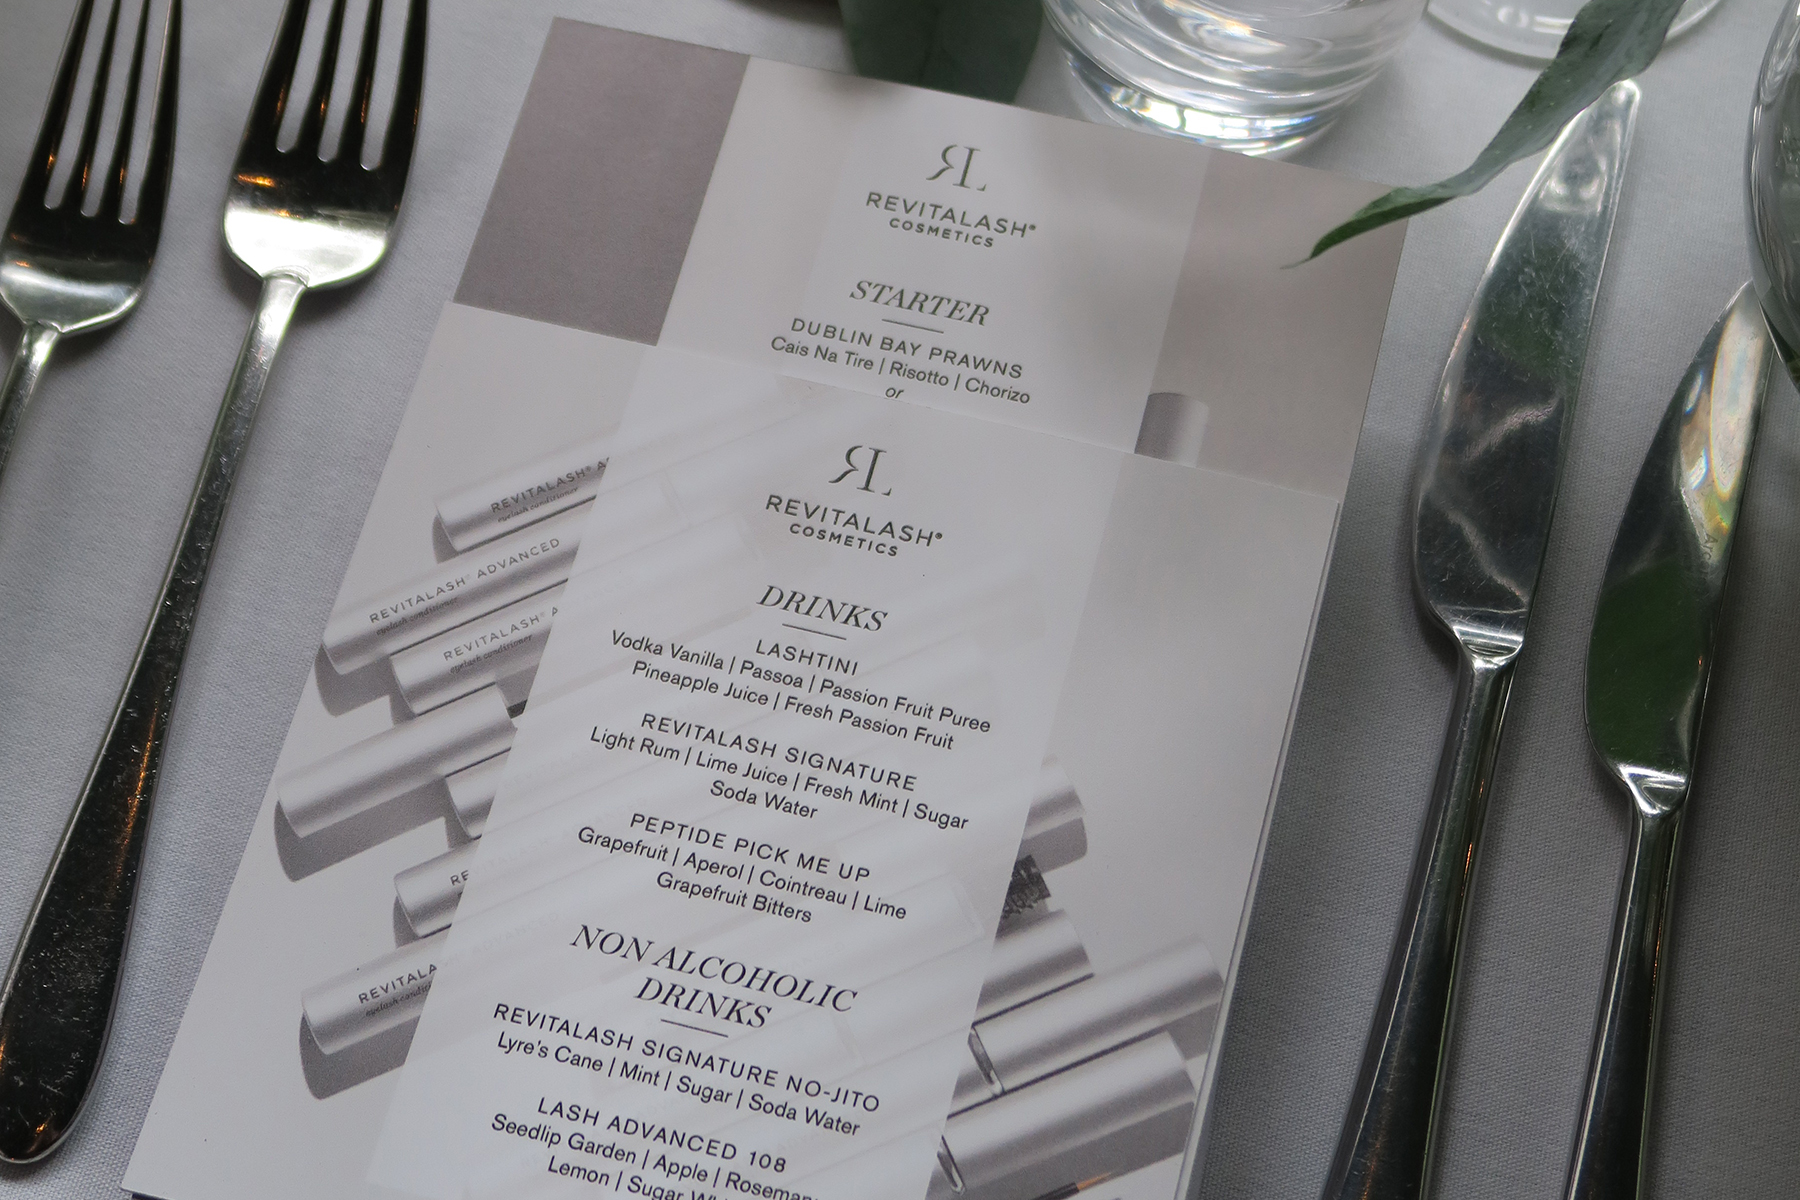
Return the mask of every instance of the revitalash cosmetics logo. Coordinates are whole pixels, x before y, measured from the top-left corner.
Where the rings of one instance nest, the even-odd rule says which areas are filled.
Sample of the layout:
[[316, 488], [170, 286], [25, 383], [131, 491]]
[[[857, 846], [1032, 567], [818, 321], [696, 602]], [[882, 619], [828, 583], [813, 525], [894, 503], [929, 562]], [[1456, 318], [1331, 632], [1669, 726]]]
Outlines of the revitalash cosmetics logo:
[[[859, 444], [848, 448], [845, 453], [844, 460], [848, 464], [847, 468], [828, 481], [833, 484], [842, 483], [853, 475], [862, 472], [862, 480], [856, 485], [861, 491], [874, 492], [873, 484], [876, 468], [884, 451], [880, 448], [866, 447]], [[857, 453], [867, 451], [867, 466], [865, 471], [857, 462]], [[892, 496], [892, 489], [890, 488], [878, 494], [885, 496]]]
[[952, 180], [952, 186], [986, 192], [986, 184], [972, 185], [969, 178], [978, 148], [953, 144], [944, 147], [941, 155], [942, 167], [926, 177], [928, 182], [942, 179], [951, 172], [957, 172]]
[[[787, 528], [790, 535], [897, 558], [902, 545], [928, 547], [943, 539], [946, 534], [918, 523], [897, 521], [885, 516], [800, 497], [768, 493], [764, 510], [792, 519]], [[887, 450], [856, 443], [845, 450], [839, 465], [835, 463], [824, 482], [882, 498], [891, 498], [894, 489], [878, 487], [877, 474]]]
[[988, 190], [986, 159], [977, 165], [980, 148], [952, 142], [945, 145], [923, 174], [922, 183], [934, 185], [931, 195], [912, 196], [880, 190], [867, 191], [864, 206], [890, 214], [889, 228], [980, 248], [990, 248], [1007, 239], [1024, 239], [1038, 227], [1035, 221], [974, 207], [969, 201]]

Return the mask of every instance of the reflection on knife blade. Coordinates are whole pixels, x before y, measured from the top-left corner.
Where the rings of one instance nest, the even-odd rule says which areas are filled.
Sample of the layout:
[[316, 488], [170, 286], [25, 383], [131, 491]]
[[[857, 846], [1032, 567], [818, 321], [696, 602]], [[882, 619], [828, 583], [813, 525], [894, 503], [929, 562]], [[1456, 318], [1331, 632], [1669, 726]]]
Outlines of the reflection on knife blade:
[[1587, 725], [1595, 751], [1632, 797], [1633, 831], [1618, 903], [1612, 948], [1566, 1192], [1567, 1200], [1626, 1200], [1639, 1194], [1656, 1047], [1657, 1018], [1665, 980], [1670, 885], [1693, 771], [1730, 556], [1761, 407], [1774, 355], [1772, 341], [1750, 284], [1736, 294], [1707, 337], [1665, 412], [1619, 525], [1598, 599], [1587, 662]]
[[1493, 254], [1450, 353], [1421, 463], [1413, 544], [1415, 581], [1421, 602], [1457, 643], [1459, 666], [1455, 704], [1402, 915], [1364, 1057], [1324, 1192], [1325, 1200], [1412, 1200], [1425, 1190], [1462, 923], [1505, 708], [1546, 546], [1567, 434], [1584, 364], [1591, 320], [1621, 188], [1640, 93], [1629, 80], [1616, 86], [1567, 127], [1538, 171]]

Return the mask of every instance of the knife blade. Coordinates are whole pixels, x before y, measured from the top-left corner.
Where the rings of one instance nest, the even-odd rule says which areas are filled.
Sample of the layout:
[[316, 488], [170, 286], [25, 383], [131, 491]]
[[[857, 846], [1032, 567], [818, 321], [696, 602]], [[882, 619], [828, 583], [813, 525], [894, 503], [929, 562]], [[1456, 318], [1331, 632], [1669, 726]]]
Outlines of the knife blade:
[[1494, 251], [1451, 349], [1422, 456], [1415, 503], [1414, 580], [1420, 602], [1456, 643], [1459, 665], [1453, 712], [1366, 1050], [1323, 1194], [1324, 1200], [1413, 1200], [1426, 1190], [1450, 1021], [1461, 930], [1506, 706], [1547, 544], [1555, 496], [1639, 100], [1637, 85], [1618, 83], [1565, 128], [1533, 179]]
[[1631, 797], [1633, 823], [1585, 1097], [1569, 1170], [1566, 1200], [1634, 1200], [1639, 1195], [1655, 1060], [1657, 1020], [1665, 979], [1670, 891], [1683, 816], [1691, 785], [1732, 545], [1774, 352], [1752, 285], [1744, 285], [1711, 329], [1664, 414], [1618, 527], [1597, 604], [1587, 660], [1586, 723], [1595, 752]]

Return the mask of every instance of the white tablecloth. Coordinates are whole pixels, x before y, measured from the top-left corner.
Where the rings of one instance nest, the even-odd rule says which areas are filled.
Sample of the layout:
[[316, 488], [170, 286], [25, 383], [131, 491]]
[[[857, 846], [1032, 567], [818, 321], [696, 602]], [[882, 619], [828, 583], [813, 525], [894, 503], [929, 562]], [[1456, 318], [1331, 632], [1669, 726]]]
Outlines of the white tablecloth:
[[[364, 286], [307, 300], [269, 391], [202, 609], [167, 759], [111, 1056], [83, 1124], [54, 1160], [0, 1177], [23, 1196], [105, 1197], [115, 1189], [215, 921], [437, 312], [454, 287], [551, 15], [571, 16], [821, 67], [847, 63], [832, 5], [799, 0], [437, 0], [424, 124], [399, 252]], [[1626, 829], [1624, 805], [1591, 762], [1582, 725], [1581, 667], [1594, 595], [1617, 516], [1655, 421], [1714, 314], [1748, 272], [1740, 198], [1745, 119], [1775, 0], [1730, 0], [1651, 67], [1532, 637], [1515, 691], [1473, 904], [1437, 1194], [1498, 1200], [1558, 1194], [1579, 1102]], [[1526, 173], [1516, 168], [1481, 196], [1415, 220], [1406, 248], [1252, 919], [1200, 1194], [1208, 1199], [1316, 1196], [1363, 1043], [1450, 702], [1451, 661], [1409, 597], [1406, 504], [1415, 447], [1447, 345]], [[10, 947], [126, 671], [255, 293], [218, 240], [221, 192], [281, 0], [189, 0], [177, 169], [158, 269], [142, 310], [113, 332], [64, 343], [0, 486], [0, 781], [0, 941]], [[1789, 610], [1800, 587], [1800, 419], [1783, 380], [1764, 425], [1738, 555], [1679, 891], [1649, 1190], [1658, 1197], [1792, 1195], [1800, 1178], [1800, 886], [1800, 805], [1789, 793], [1800, 766], [1791, 680], [1800, 670]], [[1532, 69], [1488, 56], [1425, 22], [1362, 101], [1300, 161], [1378, 180], [1417, 183], [1461, 168], [1526, 87]], [[24, 168], [71, 8], [70, 0], [8, 0], [0, 10], [0, 196], [11, 197]], [[1055, 112], [1075, 109], [1048, 38], [1020, 100]]]

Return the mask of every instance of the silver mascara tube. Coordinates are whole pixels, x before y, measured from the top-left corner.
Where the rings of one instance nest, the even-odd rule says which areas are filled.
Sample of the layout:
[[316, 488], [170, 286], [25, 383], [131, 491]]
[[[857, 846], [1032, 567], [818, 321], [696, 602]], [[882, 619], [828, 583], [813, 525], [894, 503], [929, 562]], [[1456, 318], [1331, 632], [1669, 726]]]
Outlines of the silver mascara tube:
[[[454, 915], [467, 875], [466, 869], [475, 852], [474, 842], [449, 850], [396, 876], [396, 888], [402, 909], [415, 932], [423, 936], [446, 927]], [[1065, 775], [1051, 763], [1039, 783], [1060, 778], [1063, 786], [1039, 786], [1028, 818], [1026, 840], [1020, 844], [1019, 858], [1033, 852], [1032, 828], [1041, 829], [1037, 847], [1063, 855], [1073, 843], [1085, 852], [1085, 832], [1081, 827], [1082, 809]], [[491, 762], [479, 763], [466, 783], [449, 778], [452, 802], [465, 831], [475, 838], [485, 822], [505, 760], [503, 756]], [[440, 708], [414, 720], [415, 725], [445, 710]], [[457, 799], [459, 789], [468, 795], [466, 819], [464, 801]], [[1053, 865], [1062, 865], [1073, 858], [1057, 857]], [[401, 889], [400, 880], [410, 877], [409, 887]], [[1081, 953], [1078, 939], [1074, 950]]]
[[567, 579], [590, 510], [577, 507], [442, 562], [417, 577], [390, 586], [332, 613], [322, 640], [327, 657], [337, 671], [347, 673]]
[[545, 590], [393, 654], [389, 659], [403, 700], [414, 713], [422, 713], [482, 687], [536, 669], [566, 584], [559, 582]]
[[422, 935], [447, 928], [453, 920], [478, 843], [471, 841], [398, 873], [395, 877], [396, 894], [403, 912], [415, 933]]
[[307, 990], [300, 998], [306, 1023], [317, 1046], [328, 1055], [402, 1025], [420, 1015], [448, 935], [443, 934], [406, 944], [370, 962]]
[[1074, 1180], [1120, 1175], [1184, 1150], [1197, 1090], [1172, 1037], [1159, 1033], [950, 1118], [945, 1125], [939, 1152], [939, 1167], [927, 1195], [932, 1200], [958, 1193], [970, 1197], [1038, 1197]]
[[993, 947], [986, 978], [978, 1002], [976, 1018], [978, 1022], [1092, 976], [1090, 962], [1073, 923], [1063, 911], [1054, 911], [1036, 917], [1004, 923]]
[[1091, 1057], [1170, 1026], [1202, 1010], [1219, 1006], [1224, 983], [1204, 945], [1195, 941], [1151, 957], [1119, 971], [1099, 975], [977, 1024], [969, 1034], [970, 1061], [959, 1075], [951, 1110], [956, 1113], [1017, 1089]]
[[1210, 407], [1205, 402], [1182, 393], [1160, 392], [1149, 395], [1135, 447], [1135, 453], [1192, 466], [1199, 464]]
[[478, 839], [482, 834], [510, 751], [508, 750], [444, 777], [456, 819], [467, 836]]
[[595, 494], [609, 455], [610, 438], [598, 438], [568, 446], [537, 460], [508, 469], [437, 499], [436, 510], [448, 542], [460, 551], [585, 502]]
[[[536, 673], [568, 581], [557, 577], [542, 590], [393, 653], [388, 660], [403, 699], [414, 713], [423, 712], [489, 683], [523, 680]], [[611, 583], [630, 595], [656, 595], [665, 584], [668, 595], [684, 595], [681, 584], [699, 573], [716, 574], [717, 558], [746, 550], [742, 535], [734, 522], [717, 522], [658, 551], [644, 547], [624, 565], [617, 558], [604, 564]]]
[[396, 893], [403, 911], [415, 932], [423, 936], [449, 929], [466, 882], [476, 843], [472, 842], [398, 873], [394, 880]]
[[278, 807], [296, 833], [303, 837], [367, 810], [433, 780], [496, 755], [509, 747], [515, 730], [499, 690], [490, 686], [414, 719], [399, 724], [277, 778]]
[[1087, 845], [1083, 806], [1073, 784], [1056, 759], [1047, 759], [1034, 785], [1033, 796], [1019, 857], [1031, 857], [1040, 871], [1049, 871], [1076, 861], [1086, 855]]

